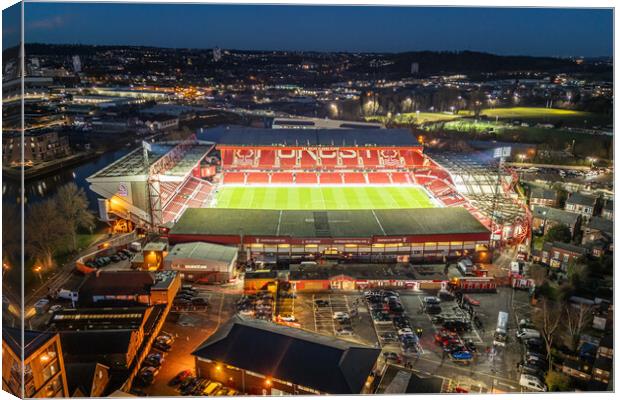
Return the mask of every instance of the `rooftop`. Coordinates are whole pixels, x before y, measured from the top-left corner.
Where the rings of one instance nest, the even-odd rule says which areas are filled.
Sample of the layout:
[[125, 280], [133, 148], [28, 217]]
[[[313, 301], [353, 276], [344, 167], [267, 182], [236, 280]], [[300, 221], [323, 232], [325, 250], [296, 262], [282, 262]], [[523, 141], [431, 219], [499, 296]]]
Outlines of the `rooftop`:
[[566, 204], [572, 204], [588, 206], [594, 207], [596, 203], [597, 199], [596, 197], [585, 195], [581, 193], [578, 192], [572, 193], [566, 201]]
[[190, 243], [186, 243], [178, 244], [172, 247], [166, 258], [167, 260], [184, 259], [196, 259], [226, 263], [230, 264], [236, 259], [238, 251], [235, 247], [214, 244], [201, 242], [192, 242]]
[[198, 357], [230, 365], [314, 389], [324, 393], [337, 394], [360, 394], [368, 376], [372, 370], [381, 350], [363, 345], [308, 331], [267, 322], [235, 316], [225, 325], [220, 328], [196, 349], [192, 354]]
[[536, 188], [532, 190], [530, 198], [536, 198], [550, 200], [555, 200], [557, 197], [557, 192], [553, 190], [538, 188]]
[[48, 323], [48, 325], [58, 331], [73, 330], [95, 330], [118, 329], [138, 329], [143, 323], [147, 307], [112, 307], [108, 308], [92, 308], [66, 309], [61, 311], [55, 312]]
[[234, 146], [262, 146], [285, 147], [402, 147], [420, 146], [414, 135], [407, 129], [381, 129], [356, 128], [352, 129], [232, 129], [223, 134], [219, 141], [219, 145]]
[[538, 218], [550, 220], [564, 224], [568, 226], [572, 226], [577, 223], [580, 217], [579, 214], [569, 212], [562, 210], [549, 207], [535, 206], [533, 212], [533, 217]]
[[597, 230], [607, 234], [613, 237], [613, 221], [604, 218], [598, 217], [594, 217], [589, 221], [588, 228], [592, 230]]
[[268, 210], [197, 208], [187, 209], [170, 231], [169, 235], [227, 235], [280, 236], [305, 237], [357, 237], [419, 235], [445, 235], [471, 233], [488, 233], [487, 229], [464, 208], [448, 208], [407, 209], [391, 210], [354, 210], [310, 211]]
[[389, 363], [385, 371], [376, 390], [375, 394], [418, 394], [423, 393], [436, 394], [442, 392], [443, 383], [443, 379], [431, 376], [423, 377], [412, 370]]
[[21, 344], [24, 343], [23, 352], [24, 350], [24, 357], [27, 358], [34, 352], [54, 337], [56, 333], [52, 332], [46, 332], [27, 330], [23, 330], [23, 337], [24, 341], [22, 343], [22, 333], [21, 329], [3, 326], [2, 333], [2, 339], [18, 357], [21, 357], [22, 348]]
[[[137, 148], [121, 158], [90, 176], [88, 179], [101, 178], [115, 178], [129, 176], [136, 176], [145, 175], [147, 172], [144, 161], [143, 148]], [[176, 161], [176, 164], [165, 173], [169, 175], [179, 176], [188, 173], [213, 146], [202, 142], [204, 144], [197, 144], [188, 149], [181, 159]], [[148, 153], [149, 168], [151, 166], [169, 152], [175, 147], [175, 143], [169, 142], [165, 143], [151, 143], [151, 149]]]

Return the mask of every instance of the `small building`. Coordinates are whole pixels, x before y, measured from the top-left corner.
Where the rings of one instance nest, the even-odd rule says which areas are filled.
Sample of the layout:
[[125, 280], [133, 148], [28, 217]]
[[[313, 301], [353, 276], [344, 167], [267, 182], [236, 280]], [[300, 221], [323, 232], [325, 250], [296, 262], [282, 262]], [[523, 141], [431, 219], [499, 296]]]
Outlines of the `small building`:
[[576, 379], [583, 381], [588, 381], [591, 379], [592, 365], [586, 361], [578, 359], [565, 358], [563, 362], [561, 368], [561, 372]]
[[[53, 332], [41, 332], [2, 326], [2, 389], [20, 398], [38, 398], [69, 397], [63, 353], [59, 335]], [[22, 376], [23, 378], [24, 392], [22, 392]], [[22, 363], [22, 350], [24, 358]]]
[[530, 208], [533, 210], [535, 206], [556, 207], [558, 206], [558, 196], [556, 191], [547, 189], [539, 188], [535, 188], [531, 190], [530, 199]]
[[544, 242], [541, 258], [542, 263], [550, 266], [550, 267], [559, 269], [565, 273], [570, 262], [574, 262], [581, 257], [587, 254], [587, 249], [583, 247], [560, 242]]
[[71, 397], [103, 397], [108, 384], [110, 380], [110, 368], [98, 362], [92, 362], [90, 363], [69, 363], [66, 365], [67, 373], [68, 386]]
[[601, 213], [601, 217], [612, 221], [614, 220], [614, 209], [613, 204], [614, 204], [613, 200], [606, 200], [605, 204], [603, 205]]
[[155, 132], [169, 130], [178, 128], [179, 124], [179, 117], [163, 114], [158, 114], [156, 115], [149, 115], [143, 119], [143, 123], [151, 132]]
[[425, 376], [408, 368], [389, 363], [385, 369], [374, 394], [394, 395], [405, 394], [433, 394], [444, 393], [444, 388], [448, 386], [444, 384], [444, 378], [429, 375]]
[[611, 386], [613, 381], [613, 335], [605, 335], [600, 341], [595, 360], [593, 365], [591, 385], [591, 389], [596, 390], [613, 390]]
[[541, 231], [544, 235], [552, 227], [558, 225], [567, 225], [573, 238], [580, 229], [581, 225], [581, 215], [554, 208], [541, 206], [535, 206], [532, 215], [532, 225], [533, 229]]
[[78, 301], [81, 306], [98, 306], [126, 304], [131, 305], [139, 304], [150, 305], [171, 303], [180, 287], [180, 278], [174, 271], [160, 271], [156, 272], [142, 271], [97, 271], [97, 273], [88, 275], [78, 289]]
[[614, 230], [613, 221], [600, 217], [594, 217], [590, 219], [588, 224], [584, 227], [583, 231], [582, 244], [586, 244], [594, 242], [598, 240], [604, 240], [610, 243], [614, 242], [613, 241], [613, 232]]
[[381, 349], [371, 347], [321, 334], [264, 321], [235, 316], [225, 325], [220, 328], [194, 351], [197, 376], [220, 382], [243, 393], [269, 395], [350, 394], [368, 393], [371, 381], [370, 375], [375, 368]]
[[579, 192], [575, 192], [569, 196], [569, 197], [566, 201], [564, 209], [569, 212], [574, 213], [580, 214], [586, 222], [597, 212], [598, 200], [596, 197], [585, 195]]
[[176, 271], [180, 274], [181, 279], [192, 282], [211, 283], [225, 283], [234, 280], [237, 276], [236, 263], [238, 255], [238, 249], [234, 247], [201, 242], [192, 242], [188, 243], [181, 243], [172, 247], [164, 259], [164, 269]]

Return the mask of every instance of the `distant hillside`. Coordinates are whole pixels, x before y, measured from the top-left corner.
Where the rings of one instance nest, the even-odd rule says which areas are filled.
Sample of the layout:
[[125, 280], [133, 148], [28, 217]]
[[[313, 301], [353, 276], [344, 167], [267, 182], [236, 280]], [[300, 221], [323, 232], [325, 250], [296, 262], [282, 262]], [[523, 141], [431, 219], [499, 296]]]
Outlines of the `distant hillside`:
[[458, 52], [439, 52], [424, 51], [420, 52], [411, 52], [388, 55], [385, 58], [395, 63], [384, 67], [382, 71], [387, 73], [404, 74], [410, 74], [412, 62], [417, 62], [419, 66], [419, 74], [424, 75], [442, 73], [496, 73], [518, 71], [538, 71], [542, 72], [569, 71], [583, 71], [584, 67], [576, 64], [573, 60], [567, 59], [544, 57], [516, 56], [503, 56], [486, 53], [468, 51]]

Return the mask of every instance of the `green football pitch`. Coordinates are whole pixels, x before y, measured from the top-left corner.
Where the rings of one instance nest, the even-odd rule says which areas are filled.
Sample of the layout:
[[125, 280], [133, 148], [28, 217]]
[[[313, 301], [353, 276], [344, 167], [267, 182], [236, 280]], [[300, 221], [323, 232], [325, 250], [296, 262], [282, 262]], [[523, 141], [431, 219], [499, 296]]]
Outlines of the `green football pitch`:
[[426, 208], [436, 207], [422, 188], [413, 186], [341, 186], [309, 187], [252, 187], [224, 186], [219, 188], [216, 198], [216, 208], [254, 209], [303, 210], [340, 210], [373, 209]]

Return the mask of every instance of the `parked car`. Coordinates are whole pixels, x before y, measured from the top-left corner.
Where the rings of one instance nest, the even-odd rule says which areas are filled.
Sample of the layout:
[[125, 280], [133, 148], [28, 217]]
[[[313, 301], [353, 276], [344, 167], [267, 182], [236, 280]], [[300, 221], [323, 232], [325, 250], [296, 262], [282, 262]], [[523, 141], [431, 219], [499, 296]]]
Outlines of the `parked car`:
[[349, 314], [345, 312], [334, 312], [333, 317], [333, 319], [338, 320], [349, 320], [350, 318]]
[[540, 338], [541, 336], [539, 331], [532, 329], [525, 328], [523, 329], [519, 329], [516, 334], [517, 338], [522, 340], [536, 338]]
[[164, 352], [168, 352], [171, 348], [171, 345], [164, 342], [156, 341], [155, 341], [153, 345], [154, 348], [160, 350]]
[[442, 310], [441, 306], [434, 304], [432, 304], [425, 307], [425, 310], [428, 314], [433, 315], [439, 314], [443, 311]]
[[175, 386], [180, 384], [190, 377], [192, 377], [192, 371], [188, 369], [189, 370], [184, 370], [175, 375], [169, 383], [170, 386]]
[[318, 307], [328, 307], [329, 305], [329, 301], [320, 299], [316, 299], [318, 300], [315, 300], [315, 305]]
[[400, 363], [402, 359], [401, 358], [397, 353], [393, 352], [384, 352], [383, 355], [385, 361], [391, 361], [396, 363]]
[[441, 304], [441, 300], [437, 297], [433, 296], [428, 296], [423, 298], [423, 300], [426, 305], [437, 305]]
[[222, 384], [218, 382], [210, 382], [205, 388], [202, 393], [204, 395], [208, 396], [212, 395], [222, 387]]
[[519, 382], [521, 386], [531, 390], [542, 392], [547, 390], [546, 386], [542, 383], [540, 379], [535, 376], [526, 374], [521, 374]]

